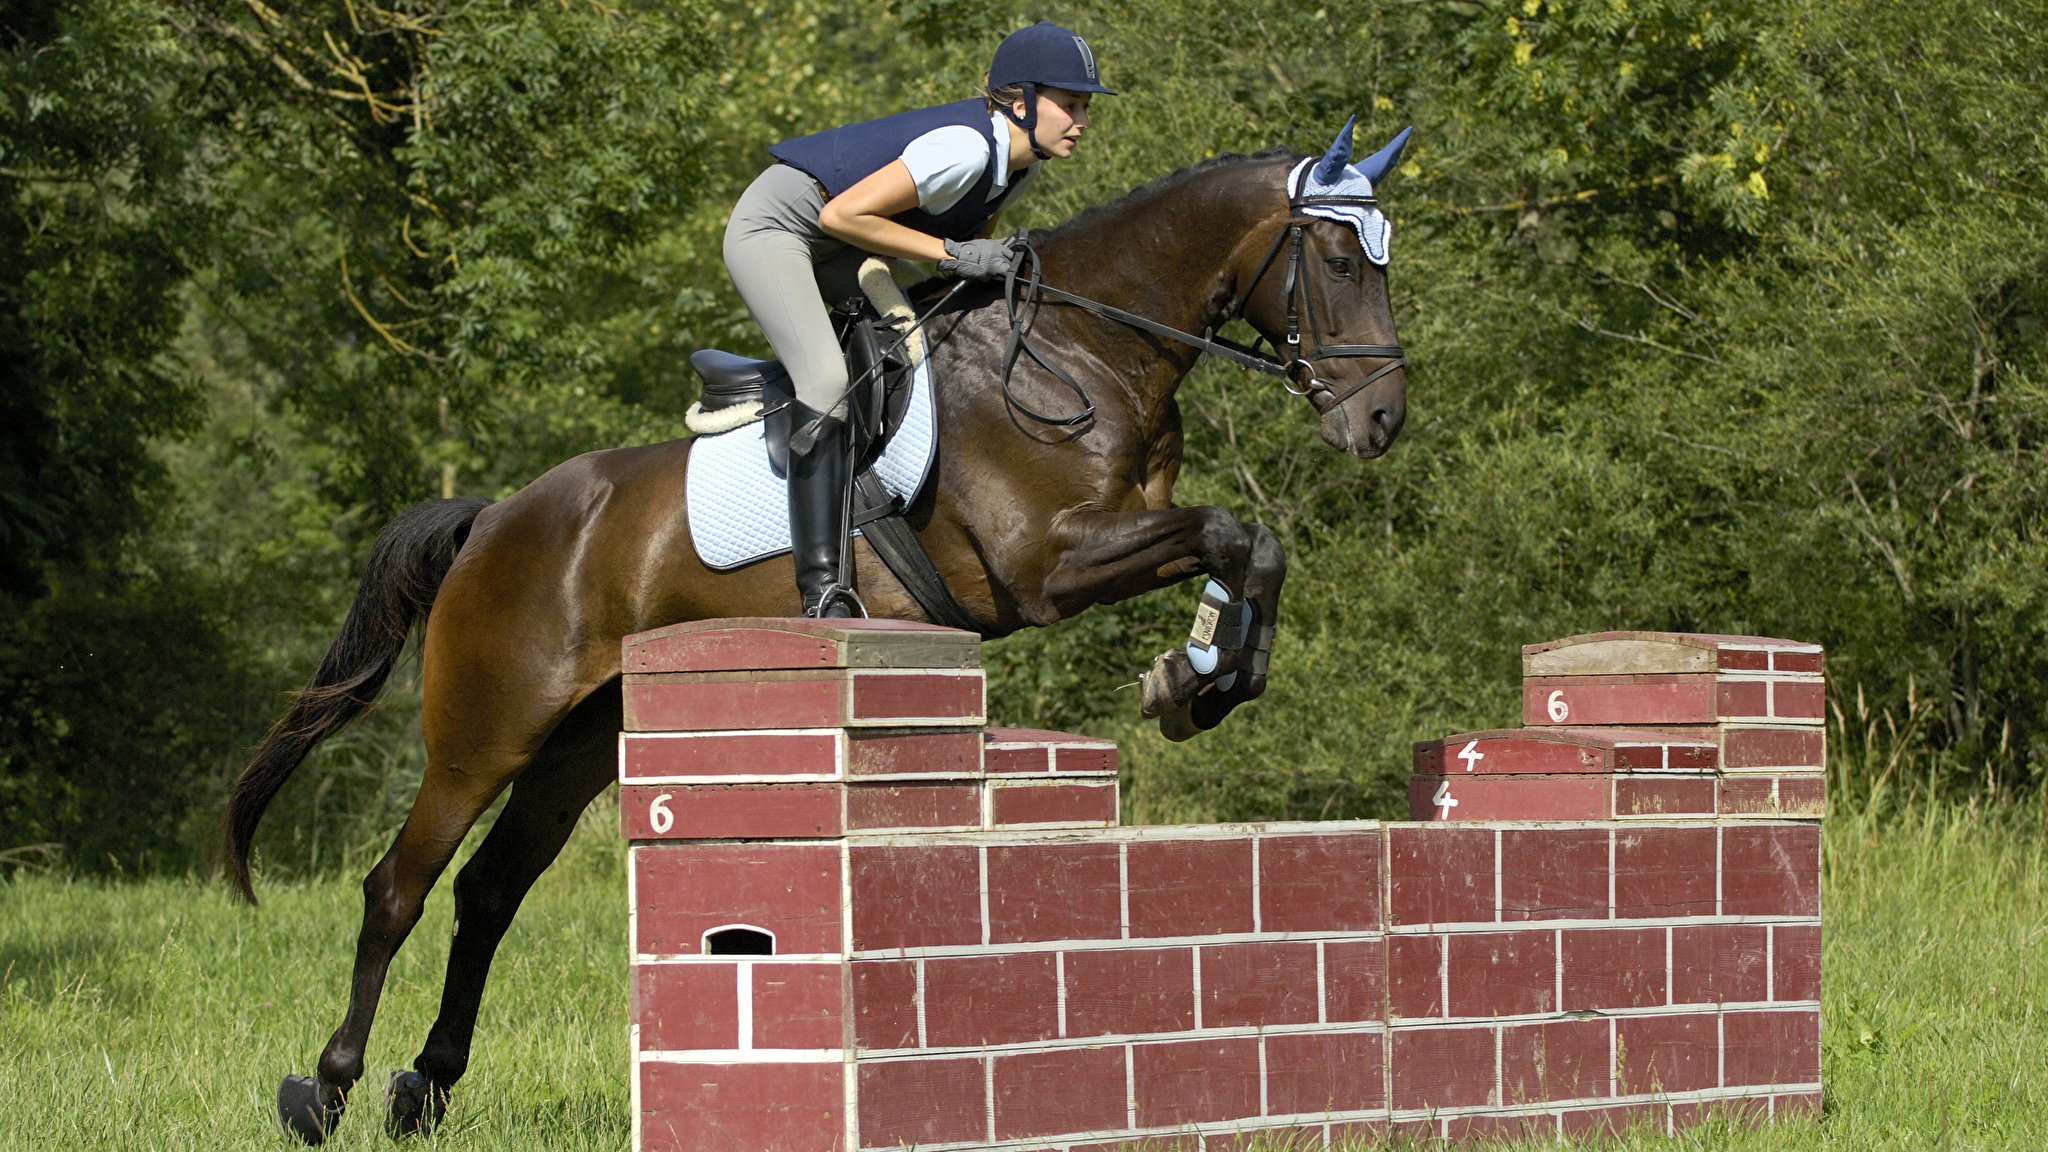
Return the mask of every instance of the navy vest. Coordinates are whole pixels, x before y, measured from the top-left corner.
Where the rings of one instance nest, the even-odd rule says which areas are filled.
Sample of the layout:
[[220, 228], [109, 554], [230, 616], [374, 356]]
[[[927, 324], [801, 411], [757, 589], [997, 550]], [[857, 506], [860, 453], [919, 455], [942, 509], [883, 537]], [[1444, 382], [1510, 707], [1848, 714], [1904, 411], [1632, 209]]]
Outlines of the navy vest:
[[976, 98], [843, 126], [777, 143], [768, 150], [775, 158], [812, 176], [824, 189], [829, 199], [901, 157], [910, 142], [933, 130], [956, 125], [975, 128], [990, 142], [990, 161], [978, 180], [954, 206], [936, 215], [915, 207], [891, 219], [916, 231], [945, 239], [964, 240], [974, 237], [1003, 204], [1015, 186], [1014, 181], [994, 200], [987, 199], [999, 163], [1008, 163], [1008, 140], [998, 141], [984, 100]]

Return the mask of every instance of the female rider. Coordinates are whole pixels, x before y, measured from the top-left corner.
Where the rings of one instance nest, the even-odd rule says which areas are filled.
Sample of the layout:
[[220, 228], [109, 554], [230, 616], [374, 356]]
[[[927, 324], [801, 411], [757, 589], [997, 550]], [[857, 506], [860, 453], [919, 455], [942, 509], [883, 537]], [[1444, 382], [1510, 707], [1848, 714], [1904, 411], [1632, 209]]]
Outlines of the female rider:
[[752, 183], [734, 208], [724, 239], [724, 257], [733, 282], [792, 380], [795, 394], [788, 478], [789, 516], [798, 587], [806, 616], [847, 617], [846, 594], [836, 580], [846, 529], [841, 520], [849, 462], [844, 422], [848, 376], [825, 302], [857, 297], [859, 264], [870, 254], [936, 263], [940, 270], [983, 281], [1006, 276], [1013, 258], [1007, 242], [989, 238], [997, 214], [1029, 182], [1040, 160], [1071, 157], [1088, 124], [1087, 107], [1093, 93], [1115, 94], [1099, 84], [1093, 54], [1080, 36], [1046, 21], [1012, 33], [998, 46], [981, 97], [852, 124], [775, 144], [769, 151], [777, 160]]

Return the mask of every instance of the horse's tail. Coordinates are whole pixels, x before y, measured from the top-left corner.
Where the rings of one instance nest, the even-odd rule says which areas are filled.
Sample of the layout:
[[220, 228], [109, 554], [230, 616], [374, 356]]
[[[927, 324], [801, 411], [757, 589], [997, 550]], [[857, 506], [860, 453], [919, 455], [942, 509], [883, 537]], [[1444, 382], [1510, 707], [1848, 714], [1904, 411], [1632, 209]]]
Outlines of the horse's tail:
[[476, 497], [431, 501], [411, 507], [388, 524], [376, 539], [356, 595], [339, 632], [306, 689], [297, 694], [287, 714], [276, 723], [233, 786], [226, 815], [229, 853], [236, 888], [252, 904], [256, 903], [249, 871], [250, 849], [261, 817], [279, 790], [314, 747], [365, 711], [374, 701], [401, 654], [414, 625], [425, 618], [454, 559], [468, 537], [474, 519], [490, 502]]

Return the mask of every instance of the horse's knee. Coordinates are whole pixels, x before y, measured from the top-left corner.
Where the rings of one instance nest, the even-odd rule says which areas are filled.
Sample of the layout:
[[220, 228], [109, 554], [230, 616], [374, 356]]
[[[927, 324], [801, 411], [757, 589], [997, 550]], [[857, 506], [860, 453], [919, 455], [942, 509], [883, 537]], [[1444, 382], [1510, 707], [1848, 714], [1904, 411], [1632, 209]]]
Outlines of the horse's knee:
[[1276, 532], [1262, 523], [1250, 523], [1250, 567], [1268, 579], [1276, 582], [1286, 574], [1287, 560], [1284, 545]]

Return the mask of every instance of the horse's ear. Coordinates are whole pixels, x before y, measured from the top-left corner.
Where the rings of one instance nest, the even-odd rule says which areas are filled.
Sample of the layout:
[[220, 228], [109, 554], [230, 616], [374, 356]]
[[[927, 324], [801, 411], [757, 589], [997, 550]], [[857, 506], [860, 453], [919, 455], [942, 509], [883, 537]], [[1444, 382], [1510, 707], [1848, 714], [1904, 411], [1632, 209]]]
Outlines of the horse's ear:
[[1314, 180], [1322, 184], [1333, 184], [1339, 181], [1352, 153], [1352, 137], [1356, 119], [1354, 114], [1339, 132], [1323, 158], [1318, 162], [1313, 171]]
[[1411, 126], [1404, 129], [1384, 148], [1358, 163], [1357, 169], [1376, 186], [1396, 163], [1413, 131]]

